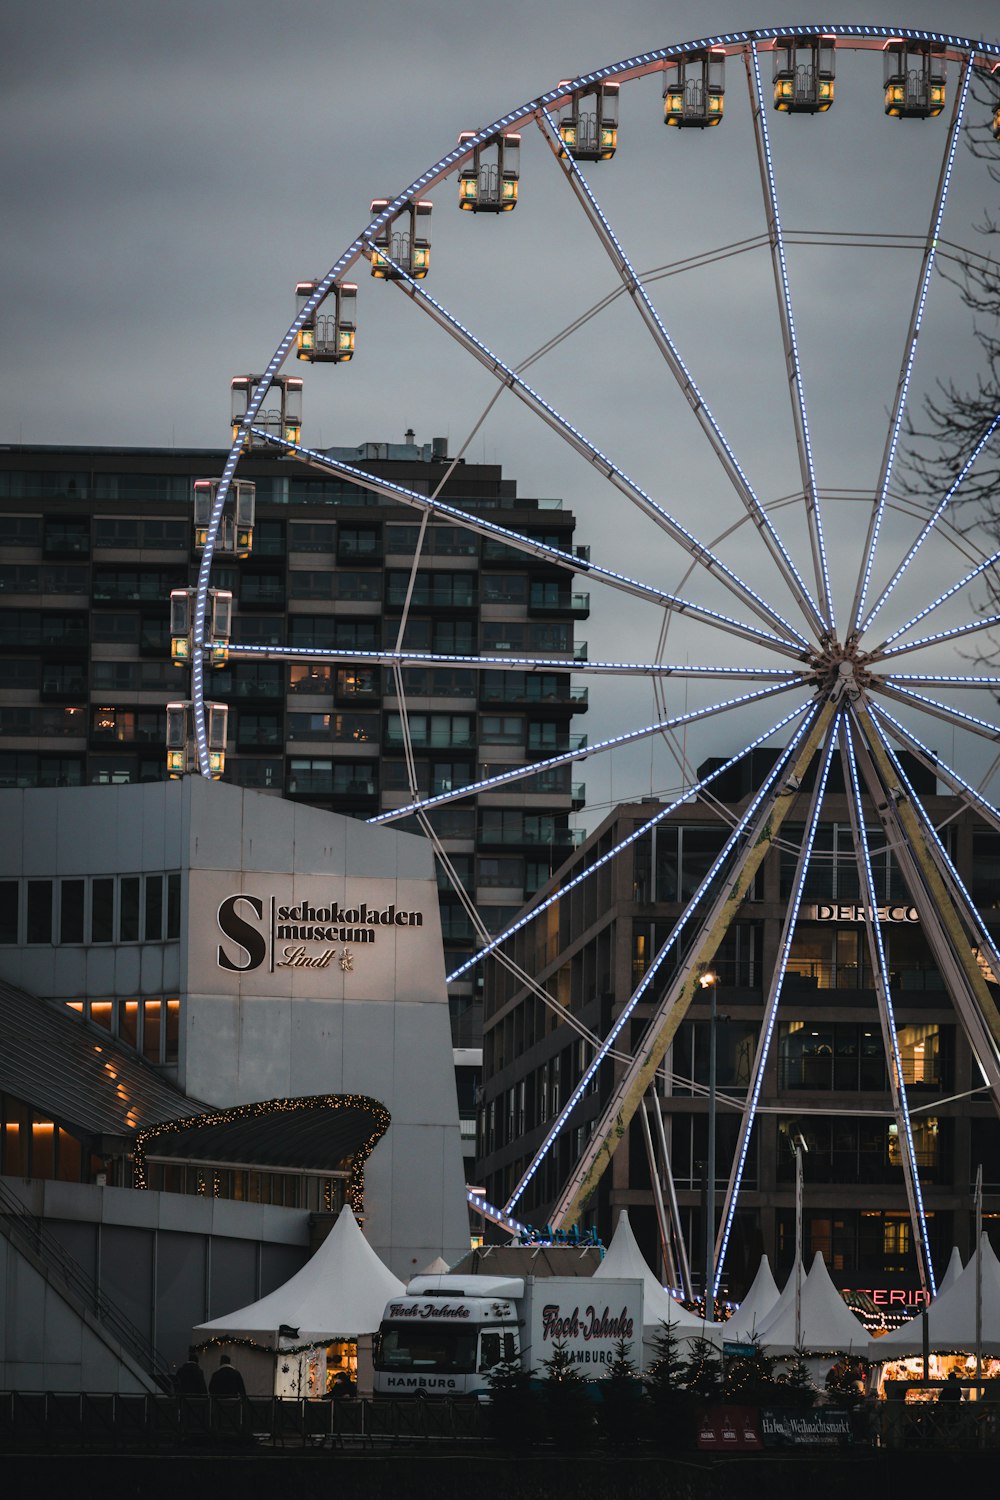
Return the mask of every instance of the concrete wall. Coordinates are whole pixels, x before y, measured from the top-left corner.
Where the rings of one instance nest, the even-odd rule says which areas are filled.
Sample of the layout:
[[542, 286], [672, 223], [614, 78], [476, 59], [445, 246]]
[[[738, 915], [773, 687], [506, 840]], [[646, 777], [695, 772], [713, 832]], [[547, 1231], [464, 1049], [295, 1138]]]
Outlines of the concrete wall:
[[139, 1393], [152, 1387], [124, 1362], [114, 1345], [72, 1307], [52, 1284], [8, 1241], [0, 1235], [0, 1388], [19, 1391], [74, 1391]]
[[[309, 1259], [307, 1212], [172, 1194], [3, 1178], [5, 1188], [15, 1193], [91, 1279], [171, 1365], [185, 1359], [192, 1327], [251, 1303], [285, 1283]], [[0, 1306], [4, 1313], [0, 1337], [0, 1384], [19, 1389], [130, 1390], [142, 1387], [117, 1382], [131, 1379], [70, 1305], [0, 1235]]]

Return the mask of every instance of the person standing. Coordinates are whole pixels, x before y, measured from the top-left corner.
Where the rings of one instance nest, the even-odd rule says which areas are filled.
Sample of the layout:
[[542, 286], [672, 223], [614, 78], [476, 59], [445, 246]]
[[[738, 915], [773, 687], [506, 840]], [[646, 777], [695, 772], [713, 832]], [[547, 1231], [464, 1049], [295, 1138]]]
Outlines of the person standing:
[[239, 1371], [232, 1365], [230, 1357], [226, 1354], [221, 1354], [219, 1366], [210, 1378], [208, 1389], [210, 1395], [222, 1397], [244, 1397], [246, 1393], [243, 1379]]
[[180, 1394], [191, 1395], [206, 1395], [206, 1384], [204, 1374], [200, 1367], [196, 1350], [190, 1348], [187, 1359], [177, 1370], [174, 1377], [175, 1390]]

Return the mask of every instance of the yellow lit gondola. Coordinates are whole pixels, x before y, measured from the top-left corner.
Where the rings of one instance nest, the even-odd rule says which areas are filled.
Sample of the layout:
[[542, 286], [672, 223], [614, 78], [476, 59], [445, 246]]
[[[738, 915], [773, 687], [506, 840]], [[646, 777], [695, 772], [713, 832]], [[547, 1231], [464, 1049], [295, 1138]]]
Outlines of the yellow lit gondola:
[[619, 84], [605, 82], [588, 91], [575, 94], [560, 106], [558, 128], [562, 144], [575, 160], [584, 161], [609, 160], [614, 156], [618, 141]]
[[946, 94], [946, 77], [943, 45], [926, 42], [911, 42], [895, 39], [886, 43], [884, 57], [884, 108], [887, 115], [898, 118], [934, 118], [943, 111]]
[[[396, 215], [383, 224], [373, 240], [370, 259], [372, 276], [381, 279], [401, 279], [404, 275], [423, 280], [429, 270], [430, 254], [429, 221], [433, 205], [427, 200], [412, 200], [403, 205]], [[389, 199], [375, 199], [371, 205], [371, 213], [379, 215], [388, 207]]]
[[724, 76], [725, 54], [722, 48], [707, 48], [666, 63], [664, 91], [664, 121], [669, 126], [705, 128], [719, 124], [724, 113]]
[[786, 113], [815, 113], [828, 111], [834, 100], [835, 56], [835, 39], [829, 36], [781, 37], [774, 42], [774, 108]]
[[[499, 134], [473, 148], [472, 158], [461, 170], [459, 181], [459, 204], [463, 211], [496, 213], [514, 210], [518, 197], [520, 135], [512, 132]], [[474, 137], [474, 133], [463, 133], [459, 138], [459, 146], [467, 145]]]
[[[246, 558], [252, 550], [255, 508], [255, 484], [251, 481], [237, 479], [231, 482], [216, 534], [215, 554]], [[207, 544], [211, 521], [220, 484], [219, 480], [195, 480], [194, 485], [194, 543], [196, 551], [203, 551]]]
[[[269, 448], [268, 436], [282, 437], [295, 443], [299, 442], [301, 431], [302, 393], [303, 383], [300, 377], [279, 375], [272, 379], [264, 399], [256, 413], [252, 426], [256, 430], [245, 432], [242, 449], [247, 452]], [[234, 377], [231, 383], [231, 420], [233, 441], [237, 440], [256, 388], [262, 377], [255, 375]]]
[[[299, 330], [297, 337], [297, 358], [311, 363], [348, 362], [355, 352], [356, 308], [357, 285], [349, 283], [335, 283]], [[304, 305], [314, 296], [317, 286], [316, 281], [302, 281], [296, 285], [296, 314], [300, 313]]]

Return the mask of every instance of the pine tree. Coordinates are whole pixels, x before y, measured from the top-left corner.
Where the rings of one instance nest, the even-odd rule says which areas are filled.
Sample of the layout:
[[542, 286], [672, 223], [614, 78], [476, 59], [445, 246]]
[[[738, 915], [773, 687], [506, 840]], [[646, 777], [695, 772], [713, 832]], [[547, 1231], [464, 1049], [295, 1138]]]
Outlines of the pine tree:
[[817, 1393], [805, 1361], [805, 1352], [800, 1346], [788, 1361], [785, 1375], [777, 1377], [780, 1388], [780, 1404], [803, 1409], [812, 1407], [815, 1403]]
[[722, 1365], [717, 1348], [710, 1340], [700, 1337], [691, 1339], [689, 1343], [689, 1355], [685, 1373], [685, 1382], [689, 1390], [702, 1402], [717, 1401], [721, 1395], [722, 1383]]
[[595, 1412], [586, 1383], [565, 1343], [558, 1342], [553, 1345], [552, 1355], [541, 1363], [547, 1375], [542, 1390], [547, 1436], [560, 1449], [576, 1450], [590, 1445], [594, 1438]]
[[647, 1387], [663, 1390], [678, 1390], [682, 1388], [685, 1362], [680, 1351], [680, 1344], [674, 1323], [662, 1321], [653, 1341], [655, 1356], [646, 1373]]
[[658, 1445], [667, 1449], [691, 1446], [696, 1402], [686, 1385], [687, 1361], [682, 1355], [675, 1325], [663, 1321], [654, 1340], [655, 1357], [647, 1370], [645, 1379], [649, 1402], [647, 1410], [651, 1437]]
[[774, 1358], [765, 1355], [757, 1338], [750, 1340], [754, 1350], [753, 1354], [731, 1358], [724, 1370], [723, 1398], [735, 1404], [752, 1406], [778, 1405], [780, 1388], [776, 1386], [774, 1374]]
[[540, 1403], [535, 1387], [532, 1371], [523, 1369], [518, 1359], [496, 1365], [486, 1377], [491, 1395], [489, 1414], [489, 1429], [494, 1440], [512, 1448], [524, 1448], [537, 1441], [540, 1435]]
[[637, 1440], [641, 1429], [643, 1394], [638, 1368], [631, 1356], [632, 1344], [623, 1338], [615, 1345], [614, 1358], [607, 1368], [604, 1380], [600, 1383], [601, 1405], [599, 1411], [602, 1430], [606, 1441], [613, 1447], [632, 1447]]

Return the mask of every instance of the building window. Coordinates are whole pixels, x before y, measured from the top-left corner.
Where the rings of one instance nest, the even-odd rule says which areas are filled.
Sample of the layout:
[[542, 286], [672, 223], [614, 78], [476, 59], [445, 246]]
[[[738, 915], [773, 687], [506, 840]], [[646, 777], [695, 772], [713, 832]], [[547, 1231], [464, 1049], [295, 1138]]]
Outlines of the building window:
[[122, 877], [119, 884], [120, 893], [119, 910], [119, 942], [124, 943], [138, 942], [139, 938], [140, 892], [140, 880], [138, 876]]
[[[471, 716], [454, 714], [428, 714], [418, 713], [408, 715], [408, 725], [411, 744], [423, 748], [447, 748], [470, 747], [474, 745], [474, 722]], [[399, 747], [404, 743], [401, 716], [396, 713], [389, 713], [386, 717], [386, 746]]]
[[52, 880], [28, 880], [27, 885], [27, 918], [26, 941], [30, 944], [48, 944], [52, 943], [53, 885]]
[[67, 1006], [78, 1015], [112, 1034], [124, 1045], [155, 1065], [174, 1065], [178, 1059], [180, 1022], [180, 999], [155, 997], [143, 999], [72, 1001]]
[[328, 665], [305, 663], [295, 663], [288, 668], [288, 694], [329, 695], [332, 690], [332, 667]]
[[92, 881], [91, 894], [91, 942], [96, 944], [101, 943], [112, 943], [114, 935], [114, 888], [115, 882], [113, 878], [97, 878]]
[[991, 828], [974, 828], [972, 833], [973, 851], [971, 894], [977, 906], [983, 909], [995, 909], [1000, 907], [1000, 832]]
[[84, 915], [85, 881], [81, 879], [65, 879], [60, 881], [60, 942], [66, 944], [81, 944], [84, 940]]
[[11, 880], [0, 881], [0, 944], [16, 944], [18, 940], [20, 892], [19, 882]]

